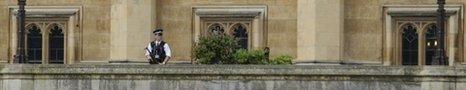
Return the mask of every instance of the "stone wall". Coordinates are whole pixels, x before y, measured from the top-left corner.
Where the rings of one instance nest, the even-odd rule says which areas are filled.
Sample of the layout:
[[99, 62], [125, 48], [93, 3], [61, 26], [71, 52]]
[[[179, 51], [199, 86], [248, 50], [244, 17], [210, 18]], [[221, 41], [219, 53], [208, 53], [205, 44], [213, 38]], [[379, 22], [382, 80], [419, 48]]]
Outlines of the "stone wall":
[[[385, 5], [435, 5], [437, 0], [321, 0], [100, 0], [96, 1], [76, 0], [27, 0], [28, 6], [82, 6], [82, 25], [80, 25], [82, 32], [82, 49], [78, 50], [77, 54], [82, 54], [81, 62], [102, 62], [106, 63], [110, 60], [116, 60], [120, 61], [131, 60], [143, 62], [145, 59], [143, 55], [143, 48], [151, 37], [150, 31], [156, 27], [161, 27], [166, 29], [165, 39], [169, 42], [173, 51], [174, 61], [188, 61], [192, 59], [192, 45], [193, 39], [192, 24], [192, 7], [197, 6], [224, 6], [247, 5], [256, 5], [267, 6], [267, 16], [265, 24], [267, 28], [267, 46], [271, 48], [271, 53], [272, 57], [283, 54], [288, 54], [296, 57], [295, 62], [313, 62], [315, 61], [337, 63], [341, 62], [364, 63], [370, 63], [381, 64], [383, 57], [383, 14], [382, 7]], [[8, 6], [16, 6], [17, 0], [0, 0], [0, 62], [5, 63], [12, 54], [10, 50], [11, 33], [8, 29], [10, 28]], [[465, 60], [464, 35], [463, 28], [465, 24], [463, 19], [460, 23], [458, 42], [460, 44], [457, 51], [459, 57], [450, 57], [461, 61]], [[466, 1], [462, 0], [448, 0], [446, 5], [465, 5]]]
[[[0, 28], [0, 61], [6, 61], [8, 58], [8, 46], [9, 48], [8, 41], [9, 43], [8, 36], [9, 36], [8, 31], [9, 28], [5, 26], [8, 26], [9, 24], [9, 23], [5, 21], [9, 21], [9, 18], [5, 16], [9, 15], [8, 14], [8, 11], [4, 9], [7, 9], [7, 7], [0, 7], [1, 11], [0, 9], [0, 16], [4, 16], [5, 17], [0, 17], [0, 26], [3, 26], [1, 27]], [[4, 0], [0, 1], [0, 6], [4, 6], [5, 5], [7, 0]]]
[[[286, 54], [296, 56], [296, 50], [297, 37], [291, 37], [296, 35], [296, 10], [297, 4], [296, 0], [237, 0], [233, 1], [229, 0], [202, 1], [196, 0], [107, 0], [91, 1], [69, 0], [54, 1], [50, 0], [40, 0], [38, 1], [32, 0], [27, 2], [27, 6], [82, 6], [82, 25], [80, 25], [82, 32], [82, 49], [76, 54], [82, 54], [81, 62], [92, 63], [114, 61], [124, 61], [128, 60], [135, 61], [145, 61], [143, 48], [152, 37], [150, 33], [155, 27], [161, 27], [166, 29], [165, 40], [170, 44], [173, 51], [174, 61], [180, 60], [187, 61], [191, 60], [192, 40], [192, 6], [199, 6], [218, 5], [223, 6], [246, 5], [258, 5], [267, 6], [268, 11], [266, 21], [267, 30], [266, 35], [268, 36], [267, 43], [271, 50], [271, 56]], [[6, 62], [9, 56], [11, 56], [9, 39], [9, 23], [8, 6], [16, 6], [18, 1], [12, 0], [0, 0], [0, 35], [0, 60]]]
[[[347, 60], [361, 62], [376, 62], [381, 63], [383, 58], [383, 13], [382, 9], [383, 5], [436, 5], [437, 0], [345, 0], [344, 5], [345, 9], [344, 13], [344, 36], [345, 40], [344, 59]], [[466, 4], [466, 1], [462, 0], [447, 0], [447, 5], [462, 5]], [[459, 42], [463, 42], [464, 38], [463, 28], [461, 28], [465, 25], [464, 20], [459, 21], [461, 27], [459, 30]], [[459, 53], [465, 54], [463, 49], [464, 43], [463, 46], [457, 47], [460, 49]], [[463, 61], [462, 57], [466, 56], [466, 55], [461, 55], [463, 56], [453, 58], [462, 59], [457, 61]]]
[[[79, 25], [80, 28], [82, 28], [82, 41], [81, 43], [83, 48], [81, 49], [83, 53], [78, 53], [82, 55], [82, 59], [85, 60], [97, 61], [102, 60], [108, 60], [110, 55], [110, 9], [110, 0], [94, 0], [90, 1], [82, 0], [27, 0], [27, 6], [82, 6], [83, 11], [82, 18], [82, 25]], [[9, 21], [10, 21], [8, 6], [17, 6], [17, 0], [0, 0], [0, 59], [2, 62], [6, 62], [12, 54], [9, 53], [9, 40], [11, 40], [9, 31], [10, 25]]]
[[165, 40], [172, 44], [174, 59], [179, 60], [191, 60], [191, 51], [193, 48], [191, 43], [193, 42], [192, 37], [193, 30], [192, 27], [193, 18], [192, 7], [197, 6], [222, 6], [259, 5], [263, 5], [267, 6], [268, 18], [265, 19], [269, 22], [264, 24], [267, 26], [267, 45], [271, 50], [271, 55], [274, 56], [285, 54], [296, 56], [297, 51], [296, 46], [297, 40], [296, 34], [297, 16], [296, 18], [297, 10], [297, 0], [157, 0], [157, 21], [158, 27], [162, 27], [166, 29], [166, 33]]
[[155, 22], [156, 14], [155, 15], [156, 9], [155, 11], [156, 0], [111, 0], [112, 3], [111, 8], [111, 18], [110, 23], [111, 21], [110, 40], [111, 45], [110, 48], [110, 61], [146, 61], [144, 49], [152, 39], [151, 36], [153, 36], [152, 32], [156, 26]]
[[0, 74], [0, 89], [5, 90], [106, 90], [205, 90], [273, 90], [365, 90], [464, 90], [466, 87], [466, 67], [397, 67], [375, 66], [274, 66], [224, 65], [167, 65], [163, 66], [155, 65], [0, 65], [1, 69]]
[[344, 23], [344, 0], [298, 0], [298, 11], [297, 38], [297, 56], [295, 62], [315, 62], [336, 63], [340, 62], [343, 58], [344, 38], [343, 39], [344, 31], [343, 27]]

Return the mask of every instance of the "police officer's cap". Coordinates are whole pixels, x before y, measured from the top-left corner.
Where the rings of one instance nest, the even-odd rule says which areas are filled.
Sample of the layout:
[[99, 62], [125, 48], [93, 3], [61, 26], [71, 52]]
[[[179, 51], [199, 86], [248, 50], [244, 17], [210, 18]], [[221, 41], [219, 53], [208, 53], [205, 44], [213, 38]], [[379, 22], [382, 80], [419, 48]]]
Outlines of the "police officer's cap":
[[158, 28], [154, 30], [153, 33], [154, 34], [163, 33], [163, 29], [162, 28]]

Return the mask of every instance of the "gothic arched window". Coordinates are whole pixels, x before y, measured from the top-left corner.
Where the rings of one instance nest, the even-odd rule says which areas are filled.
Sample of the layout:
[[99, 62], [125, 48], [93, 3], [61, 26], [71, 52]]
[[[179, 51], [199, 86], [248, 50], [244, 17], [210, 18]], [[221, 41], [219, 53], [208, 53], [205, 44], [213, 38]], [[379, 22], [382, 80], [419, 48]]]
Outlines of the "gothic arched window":
[[212, 35], [219, 35], [224, 33], [224, 27], [220, 24], [219, 23], [215, 23], [215, 24], [209, 26], [209, 31], [210, 31]]
[[436, 28], [436, 24], [429, 24], [426, 28], [425, 39], [426, 37], [425, 44], [426, 42], [425, 55], [425, 64], [428, 65], [432, 65], [432, 61], [434, 57], [436, 46], [436, 38], [434, 32], [435, 34]]
[[402, 27], [402, 61], [402, 65], [417, 65], [418, 63], [418, 37], [417, 28], [412, 24], [407, 24], [403, 26]]
[[240, 46], [240, 48], [244, 49], [248, 49], [248, 35], [246, 27], [241, 24], [237, 24], [232, 27], [233, 31], [233, 35], [234, 37], [237, 41]]
[[53, 25], [50, 31], [49, 38], [49, 59], [50, 59], [49, 63], [54, 64], [63, 64], [64, 62], [64, 38], [63, 29], [57, 25]]
[[27, 53], [28, 63], [35, 64], [41, 64], [42, 62], [42, 37], [41, 30], [36, 24], [32, 24], [28, 26], [27, 31], [28, 29], [26, 44], [27, 42]]

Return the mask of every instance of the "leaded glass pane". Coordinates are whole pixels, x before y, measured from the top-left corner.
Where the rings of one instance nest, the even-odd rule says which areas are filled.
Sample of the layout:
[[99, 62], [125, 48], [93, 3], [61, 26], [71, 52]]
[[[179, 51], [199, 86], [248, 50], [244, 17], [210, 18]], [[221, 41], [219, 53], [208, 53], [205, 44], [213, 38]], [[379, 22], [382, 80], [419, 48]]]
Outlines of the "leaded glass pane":
[[425, 63], [427, 65], [432, 65], [432, 61], [434, 57], [436, 47], [435, 42], [436, 44], [436, 38], [434, 33], [435, 33], [436, 28], [436, 24], [431, 24], [427, 26], [426, 31], [426, 35], [425, 33], [426, 37], [425, 35], [426, 41], [425, 58], [426, 58]]
[[52, 64], [63, 64], [64, 58], [64, 36], [62, 28], [59, 27], [55, 25], [51, 30], [51, 32], [49, 38], [49, 57], [50, 61], [48, 61]]
[[418, 63], [418, 36], [417, 29], [412, 24], [408, 24], [404, 26], [403, 25], [402, 32], [402, 65], [417, 65]]
[[29, 33], [27, 35], [27, 53], [28, 63], [35, 64], [41, 64], [42, 62], [42, 36], [40, 28], [38, 27], [34, 24], [32, 24], [28, 30]]
[[233, 29], [235, 29], [232, 31], [234, 31], [233, 35], [236, 40], [237, 40], [239, 45], [240, 45], [240, 48], [244, 49], [248, 49], [248, 34], [246, 28], [242, 25], [238, 24], [236, 25], [235, 25]]
[[224, 27], [221, 26], [223, 25], [221, 25], [217, 23], [212, 25], [209, 27], [209, 29], [212, 35], [219, 35], [224, 33]]

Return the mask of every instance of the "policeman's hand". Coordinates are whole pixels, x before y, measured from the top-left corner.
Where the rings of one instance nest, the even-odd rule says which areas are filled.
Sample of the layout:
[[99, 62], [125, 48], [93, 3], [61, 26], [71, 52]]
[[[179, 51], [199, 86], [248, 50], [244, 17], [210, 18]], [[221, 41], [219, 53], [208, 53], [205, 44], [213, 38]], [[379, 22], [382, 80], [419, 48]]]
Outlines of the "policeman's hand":
[[165, 65], [166, 63], [167, 62], [162, 62], [161, 65]]

